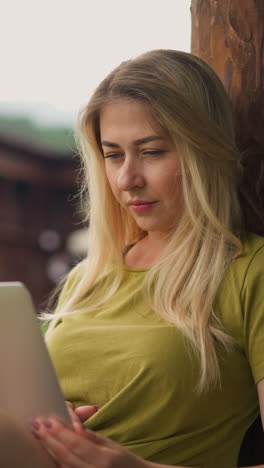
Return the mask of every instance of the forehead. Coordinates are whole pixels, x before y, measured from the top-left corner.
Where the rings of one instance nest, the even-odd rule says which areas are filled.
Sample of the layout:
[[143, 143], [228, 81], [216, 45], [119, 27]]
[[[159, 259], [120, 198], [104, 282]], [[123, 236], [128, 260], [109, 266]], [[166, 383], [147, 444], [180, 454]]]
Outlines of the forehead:
[[119, 99], [107, 105], [101, 110], [99, 118], [101, 139], [114, 138], [129, 136], [135, 136], [140, 137], [148, 136], [149, 134], [161, 136], [167, 136], [166, 132], [154, 117], [148, 104], [143, 102], [130, 99]]

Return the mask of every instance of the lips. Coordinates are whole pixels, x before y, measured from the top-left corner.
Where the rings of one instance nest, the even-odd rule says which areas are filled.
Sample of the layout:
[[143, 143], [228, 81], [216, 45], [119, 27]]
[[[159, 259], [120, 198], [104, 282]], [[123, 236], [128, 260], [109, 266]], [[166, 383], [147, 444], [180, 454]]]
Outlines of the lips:
[[157, 203], [156, 201], [152, 201], [138, 200], [129, 200], [128, 205], [130, 208], [134, 213], [142, 214], [153, 211], [152, 210], [152, 207]]
[[154, 201], [150, 202], [152, 201], [136, 200], [130, 200], [129, 202], [128, 200], [128, 205], [136, 206], [145, 205], [152, 204], [156, 202]]

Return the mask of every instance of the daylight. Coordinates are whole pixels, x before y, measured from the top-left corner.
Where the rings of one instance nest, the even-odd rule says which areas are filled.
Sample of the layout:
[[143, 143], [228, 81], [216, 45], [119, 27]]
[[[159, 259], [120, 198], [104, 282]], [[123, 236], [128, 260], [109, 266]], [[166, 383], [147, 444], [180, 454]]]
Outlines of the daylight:
[[25, 0], [10, 0], [2, 5], [0, 37], [1, 59], [0, 113], [26, 113], [43, 122], [72, 124], [79, 109], [87, 100], [92, 91], [103, 77], [120, 62], [144, 51], [157, 48], [169, 48], [190, 51], [190, 0], [169, 0], [153, 2], [153, 0], [135, 0], [131, 2], [119, 0], [102, 0], [95, 2], [91, 0]]

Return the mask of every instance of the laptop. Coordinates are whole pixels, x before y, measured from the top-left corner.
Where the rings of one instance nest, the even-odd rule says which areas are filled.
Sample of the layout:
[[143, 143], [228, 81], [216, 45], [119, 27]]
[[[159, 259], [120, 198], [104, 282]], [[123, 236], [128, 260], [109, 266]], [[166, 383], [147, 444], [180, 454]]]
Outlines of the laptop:
[[40, 416], [46, 417], [50, 415], [55, 416], [71, 427], [70, 418], [58, 380], [43, 338], [30, 294], [25, 285], [19, 282], [0, 282], [0, 407], [19, 423], [28, 427], [30, 419]]

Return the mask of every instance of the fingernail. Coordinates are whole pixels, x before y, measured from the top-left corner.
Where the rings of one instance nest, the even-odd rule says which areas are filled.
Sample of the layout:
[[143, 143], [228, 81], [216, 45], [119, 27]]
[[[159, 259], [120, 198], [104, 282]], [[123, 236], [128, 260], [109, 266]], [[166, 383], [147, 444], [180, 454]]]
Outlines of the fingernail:
[[30, 423], [32, 427], [36, 430], [39, 430], [40, 429], [40, 425], [37, 421], [33, 420], [31, 420]]
[[43, 417], [42, 421], [45, 427], [47, 428], [51, 428], [52, 426], [51, 420], [50, 422], [48, 419], [44, 419]]
[[97, 409], [96, 410], [97, 412], [100, 408], [100, 406], [96, 405], [93, 406]]

